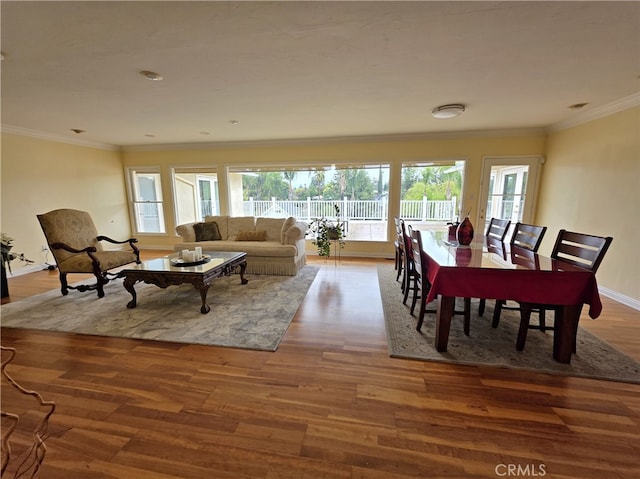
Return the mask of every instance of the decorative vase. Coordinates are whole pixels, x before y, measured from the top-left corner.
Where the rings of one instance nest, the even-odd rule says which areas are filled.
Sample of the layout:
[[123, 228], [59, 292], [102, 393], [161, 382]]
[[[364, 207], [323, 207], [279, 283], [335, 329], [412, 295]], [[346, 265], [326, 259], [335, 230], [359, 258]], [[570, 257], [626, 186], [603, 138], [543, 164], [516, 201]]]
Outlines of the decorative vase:
[[457, 228], [456, 236], [459, 244], [462, 245], [468, 245], [472, 242], [474, 234], [473, 226], [467, 215]]
[[456, 238], [457, 229], [459, 225], [459, 221], [454, 223], [447, 223], [448, 227], [448, 235], [450, 240], [455, 240]]

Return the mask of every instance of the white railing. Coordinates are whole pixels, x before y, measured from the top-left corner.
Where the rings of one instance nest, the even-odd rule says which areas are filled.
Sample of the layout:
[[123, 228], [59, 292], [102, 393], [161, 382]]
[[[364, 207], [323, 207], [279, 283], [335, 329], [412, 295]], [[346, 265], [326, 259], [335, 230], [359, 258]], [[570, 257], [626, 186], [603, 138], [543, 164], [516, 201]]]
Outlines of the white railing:
[[[274, 198], [269, 201], [260, 201], [252, 199], [243, 202], [244, 214], [248, 216], [265, 217], [284, 217], [293, 216], [299, 219], [309, 221], [319, 217], [336, 218], [335, 206], [340, 207], [340, 216], [342, 220], [384, 221], [388, 219], [388, 205], [386, 200], [317, 200], [309, 198], [305, 200], [278, 200]], [[429, 200], [425, 197], [421, 200], [401, 200], [400, 211], [400, 216], [406, 220], [425, 221], [450, 221], [458, 215], [457, 208], [457, 198], [453, 196], [452, 200]]]

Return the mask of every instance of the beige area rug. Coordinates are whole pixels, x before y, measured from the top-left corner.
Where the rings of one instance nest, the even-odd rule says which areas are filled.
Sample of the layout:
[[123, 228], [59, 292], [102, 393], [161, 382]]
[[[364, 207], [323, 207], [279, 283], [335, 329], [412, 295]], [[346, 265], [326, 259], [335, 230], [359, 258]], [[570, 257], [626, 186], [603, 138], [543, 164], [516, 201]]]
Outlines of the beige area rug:
[[[469, 337], [463, 334], [463, 317], [455, 315], [452, 322], [447, 353], [440, 353], [435, 348], [435, 314], [426, 314], [421, 333], [416, 330], [417, 318], [410, 315], [410, 308], [404, 305], [399, 282], [395, 281], [396, 273], [391, 265], [378, 265], [378, 274], [387, 332], [390, 356], [428, 361], [436, 361], [468, 365], [501, 367], [528, 370], [544, 373], [635, 383], [640, 383], [640, 363], [582, 328], [579, 328], [577, 350], [569, 364], [560, 364], [552, 358], [553, 332], [529, 331], [524, 351], [520, 352], [515, 349], [515, 345], [519, 323], [519, 313], [511, 311], [503, 311], [499, 327], [494, 329], [491, 325], [494, 301], [488, 301], [483, 317], [477, 316], [478, 306], [477, 300], [472, 302], [472, 317]], [[435, 309], [435, 303], [428, 308]]]
[[16, 302], [3, 305], [0, 310], [0, 321], [3, 327], [22, 328], [105, 336], [109, 336], [211, 345], [256, 350], [275, 351], [317, 274], [319, 268], [306, 265], [296, 277], [282, 276], [244, 275], [250, 282], [241, 286], [239, 275], [216, 279], [210, 287], [207, 298], [211, 311], [207, 314], [200, 314], [201, 301], [199, 292], [191, 285], [171, 286], [165, 289], [142, 283], [136, 283], [137, 307], [131, 310], [125, 307], [132, 297], [124, 288], [121, 279], [106, 284], [104, 298], [97, 298], [95, 291], [82, 293], [72, 291], [64, 298], [58, 289]]

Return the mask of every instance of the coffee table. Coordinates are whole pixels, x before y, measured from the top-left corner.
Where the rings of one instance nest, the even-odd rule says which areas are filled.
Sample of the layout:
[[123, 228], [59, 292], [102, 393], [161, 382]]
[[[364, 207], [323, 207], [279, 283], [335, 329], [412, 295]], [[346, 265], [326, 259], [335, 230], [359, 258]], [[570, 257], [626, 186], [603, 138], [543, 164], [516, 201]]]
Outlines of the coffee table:
[[140, 264], [134, 265], [122, 270], [124, 278], [124, 287], [132, 295], [132, 299], [126, 306], [130, 309], [137, 307], [137, 296], [134, 287], [137, 282], [153, 284], [161, 288], [166, 288], [171, 285], [177, 285], [185, 283], [191, 283], [200, 292], [202, 303], [200, 311], [203, 315], [209, 312], [210, 308], [206, 301], [208, 290], [214, 279], [224, 276], [228, 276], [239, 268], [241, 284], [245, 285], [249, 281], [243, 276], [247, 265], [245, 252], [226, 252], [204, 251], [202, 255], [209, 256], [210, 260], [204, 263], [186, 266], [177, 266], [172, 262], [179, 258], [178, 253], [156, 259], [145, 261]]

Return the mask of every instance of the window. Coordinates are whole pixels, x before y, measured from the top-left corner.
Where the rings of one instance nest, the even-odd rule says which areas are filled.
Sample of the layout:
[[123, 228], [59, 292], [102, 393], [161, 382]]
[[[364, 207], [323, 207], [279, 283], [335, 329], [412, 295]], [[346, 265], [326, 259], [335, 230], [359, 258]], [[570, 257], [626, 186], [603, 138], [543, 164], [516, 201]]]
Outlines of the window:
[[464, 161], [443, 160], [441, 161], [403, 163], [402, 174], [400, 210], [400, 216], [407, 224], [420, 229], [426, 229], [430, 227], [440, 227], [451, 221], [455, 221], [460, 215], [461, 196], [463, 188], [464, 170]]
[[[323, 217], [344, 222], [346, 227], [348, 240], [383, 241], [387, 238], [389, 165], [375, 164], [353, 165], [327, 165], [309, 167], [284, 166], [250, 167], [230, 167], [229, 172], [230, 198], [231, 214], [235, 216], [294, 217], [309, 222], [317, 218]], [[336, 218], [335, 205], [340, 208], [340, 218]]]
[[202, 221], [207, 215], [220, 215], [220, 210], [218, 180], [217, 174], [215, 169], [205, 168], [202, 167], [198, 168], [175, 168], [173, 171], [173, 182], [175, 202], [176, 224], [183, 224], [198, 221]]
[[152, 168], [138, 169], [130, 168], [129, 173], [130, 195], [132, 204], [133, 214], [137, 233], [166, 233], [165, 223], [162, 194], [161, 176], [159, 168]]

